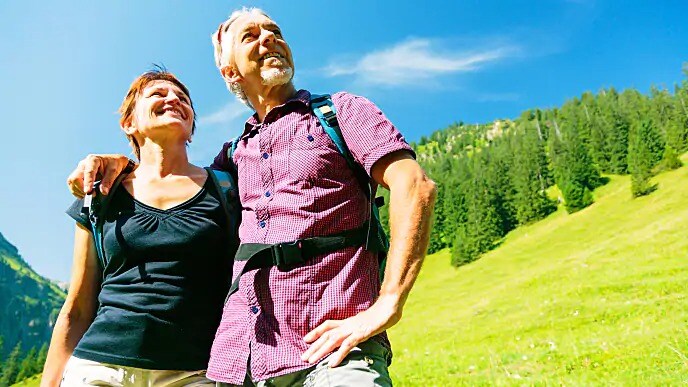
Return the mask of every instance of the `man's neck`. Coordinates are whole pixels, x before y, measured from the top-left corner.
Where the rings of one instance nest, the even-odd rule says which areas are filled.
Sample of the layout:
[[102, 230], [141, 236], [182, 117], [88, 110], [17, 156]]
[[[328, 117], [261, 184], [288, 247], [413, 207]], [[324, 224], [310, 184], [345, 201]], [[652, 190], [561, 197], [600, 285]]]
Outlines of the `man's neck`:
[[260, 122], [263, 122], [265, 117], [273, 108], [284, 104], [292, 97], [296, 94], [296, 90], [292, 82], [282, 85], [271, 87], [264, 86], [259, 90], [252, 93], [246, 92], [249, 101], [256, 111]]

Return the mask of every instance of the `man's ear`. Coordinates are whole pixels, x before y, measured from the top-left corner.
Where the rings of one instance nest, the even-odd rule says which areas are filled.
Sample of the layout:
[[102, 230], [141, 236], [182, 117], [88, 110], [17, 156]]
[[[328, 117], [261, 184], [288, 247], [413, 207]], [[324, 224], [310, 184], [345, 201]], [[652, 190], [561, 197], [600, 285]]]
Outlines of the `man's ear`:
[[234, 66], [225, 66], [221, 68], [221, 73], [223, 77], [227, 82], [232, 83], [239, 82], [243, 79], [239, 73]]

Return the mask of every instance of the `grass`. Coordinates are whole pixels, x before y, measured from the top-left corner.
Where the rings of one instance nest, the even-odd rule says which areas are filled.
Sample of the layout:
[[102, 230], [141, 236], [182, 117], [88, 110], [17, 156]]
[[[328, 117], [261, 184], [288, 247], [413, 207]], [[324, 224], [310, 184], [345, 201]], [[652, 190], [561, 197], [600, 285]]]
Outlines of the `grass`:
[[42, 374], [37, 374], [19, 383], [16, 383], [11, 386], [13, 387], [39, 387], [40, 383], [40, 378]]
[[541, 222], [520, 228], [509, 234], [501, 246], [475, 262], [457, 269], [450, 267], [449, 251], [443, 251], [428, 257], [405, 308], [403, 320], [389, 332], [395, 354], [391, 372], [396, 386], [517, 385], [675, 385], [688, 383], [688, 305], [686, 286], [688, 279], [688, 170], [684, 167], [655, 177], [660, 189], [646, 197], [631, 199], [629, 177], [610, 176], [610, 183], [595, 191], [596, 204], [575, 214], [568, 214], [562, 209]]

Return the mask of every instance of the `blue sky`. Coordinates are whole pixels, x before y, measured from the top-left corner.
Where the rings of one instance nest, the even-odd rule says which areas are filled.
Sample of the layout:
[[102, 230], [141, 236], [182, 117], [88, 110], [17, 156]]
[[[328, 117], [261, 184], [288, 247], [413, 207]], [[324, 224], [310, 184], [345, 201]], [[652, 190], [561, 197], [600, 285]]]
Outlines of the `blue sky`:
[[402, 2], [394, 1], [257, 1], [252, 3], [229, 1], [37, 1], [3, 0], [0, 4], [0, 116], [4, 120], [0, 158], [0, 232], [19, 248], [21, 254], [40, 274], [62, 281], [69, 280], [74, 223], [63, 212], [71, 201], [64, 179], [86, 153], [130, 153], [118, 123], [117, 109], [130, 82], [154, 63], [163, 63], [189, 87], [199, 118], [198, 130], [190, 149], [191, 160], [200, 165], [208, 164], [223, 142], [237, 134], [249, 113], [227, 91], [213, 63], [210, 35], [232, 10], [242, 5], [262, 7], [279, 23], [294, 53], [296, 68], [295, 86], [321, 93], [347, 90], [375, 101], [411, 142], [456, 121], [484, 122], [499, 118], [513, 118], [526, 108], [555, 106], [586, 91], [612, 86], [621, 89], [633, 87], [645, 92], [653, 85], [671, 87], [682, 80], [681, 65], [688, 60], [688, 3], [684, 1], [445, 1]]

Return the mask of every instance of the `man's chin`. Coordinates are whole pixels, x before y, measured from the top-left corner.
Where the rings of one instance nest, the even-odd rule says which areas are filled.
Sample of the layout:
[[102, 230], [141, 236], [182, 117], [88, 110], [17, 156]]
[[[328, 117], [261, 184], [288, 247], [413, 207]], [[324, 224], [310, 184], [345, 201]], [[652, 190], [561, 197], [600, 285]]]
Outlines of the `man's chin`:
[[269, 86], [273, 87], [287, 84], [292, 80], [293, 76], [293, 71], [291, 67], [288, 67], [283, 69], [272, 69], [265, 71], [261, 73], [262, 83], [265, 86]]

